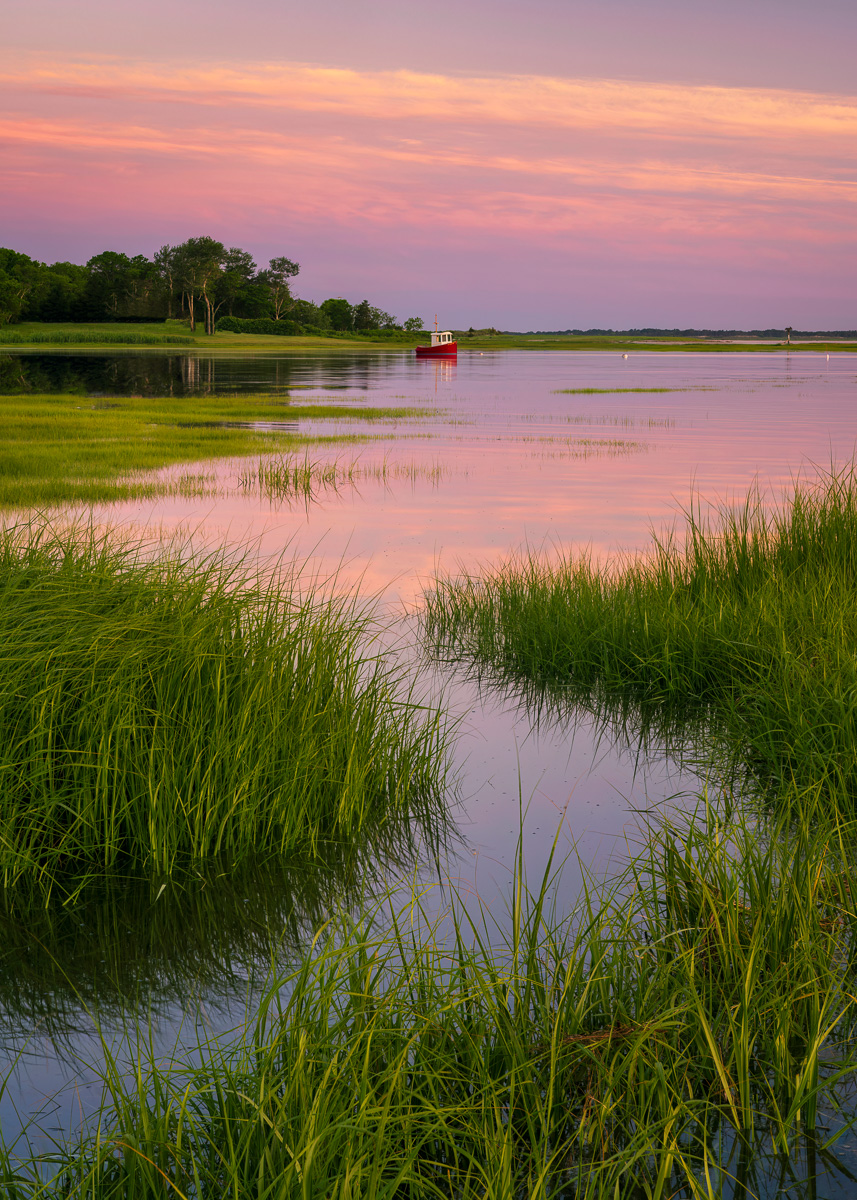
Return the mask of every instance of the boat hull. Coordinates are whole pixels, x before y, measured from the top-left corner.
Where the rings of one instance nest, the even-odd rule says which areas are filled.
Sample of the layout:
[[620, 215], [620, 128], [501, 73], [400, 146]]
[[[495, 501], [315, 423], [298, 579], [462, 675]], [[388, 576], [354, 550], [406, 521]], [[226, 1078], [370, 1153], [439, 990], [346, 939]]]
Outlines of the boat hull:
[[420, 357], [440, 357], [457, 356], [457, 342], [450, 342], [441, 345], [431, 346], [418, 345], [415, 349], [416, 355]]

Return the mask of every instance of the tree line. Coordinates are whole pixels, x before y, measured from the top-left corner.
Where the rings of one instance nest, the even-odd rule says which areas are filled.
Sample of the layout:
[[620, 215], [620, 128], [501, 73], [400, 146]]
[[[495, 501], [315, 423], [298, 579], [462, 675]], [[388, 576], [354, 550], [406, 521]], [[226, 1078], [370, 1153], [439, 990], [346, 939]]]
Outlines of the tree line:
[[233, 328], [243, 321], [274, 321], [287, 332], [354, 332], [403, 329], [413, 332], [423, 328], [420, 318], [411, 318], [398, 325], [395, 317], [364, 300], [355, 304], [335, 296], [318, 305], [293, 295], [293, 281], [299, 272], [299, 264], [283, 255], [270, 259], [267, 267], [259, 268], [249, 252], [208, 237], [196, 237], [174, 246], [164, 245], [149, 259], [144, 255], [129, 256], [118, 251], [103, 251], [83, 265], [68, 262], [42, 263], [10, 248], [0, 248], [0, 324], [21, 321], [56, 322], [155, 321], [179, 318], [188, 321], [192, 332], [201, 324], [207, 334], [214, 334], [219, 319], [230, 317]]

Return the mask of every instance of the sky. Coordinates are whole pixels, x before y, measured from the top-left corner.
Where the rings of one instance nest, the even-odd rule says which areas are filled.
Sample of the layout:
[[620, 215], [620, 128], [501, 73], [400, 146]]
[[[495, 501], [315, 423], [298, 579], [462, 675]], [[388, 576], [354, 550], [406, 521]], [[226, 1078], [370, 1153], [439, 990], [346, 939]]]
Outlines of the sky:
[[339, 295], [444, 325], [528, 329], [668, 327], [850, 329], [857, 327], [857, 4], [852, 0], [723, 0], [715, 6], [696, 0], [530, 0], [346, 3], [335, 0], [147, 0], [7, 0], [0, 30], [0, 242], [44, 261], [80, 261], [105, 249], [150, 255], [161, 245], [204, 234], [250, 250], [260, 264], [281, 253], [301, 263], [297, 294], [316, 301]]

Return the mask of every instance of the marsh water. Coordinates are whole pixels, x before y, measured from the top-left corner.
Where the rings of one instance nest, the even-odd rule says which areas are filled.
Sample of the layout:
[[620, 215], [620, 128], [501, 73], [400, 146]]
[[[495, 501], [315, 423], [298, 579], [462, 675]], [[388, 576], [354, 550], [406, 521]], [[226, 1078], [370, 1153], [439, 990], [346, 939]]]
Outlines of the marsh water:
[[[546, 554], [587, 553], [600, 560], [648, 549], [653, 533], [664, 537], [689, 505], [741, 504], [756, 486], [775, 504], [797, 477], [853, 460], [857, 435], [857, 361], [851, 355], [769, 353], [631, 354], [515, 351], [459, 353], [457, 361], [431, 363], [402, 352], [337, 354], [19, 353], [1, 356], [0, 390], [75, 392], [85, 405], [124, 395], [263, 394], [271, 398], [270, 422], [335, 439], [305, 451], [314, 464], [336, 462], [338, 471], [301, 492], [271, 493], [240, 486], [256, 459], [187, 464], [161, 473], [173, 486], [164, 497], [97, 509], [96, 518], [150, 535], [183, 538], [196, 545], [248, 547], [264, 561], [296, 557], [319, 585], [358, 590], [376, 606], [381, 641], [414, 678], [421, 695], [439, 696], [456, 725], [447, 818], [442, 830], [368, 845], [353, 859], [310, 877], [296, 864], [163, 890], [153, 899], [151, 887], [130, 880], [103, 887], [78, 906], [27, 921], [0, 913], [0, 1035], [10, 1081], [0, 1103], [4, 1133], [38, 1113], [46, 1137], [74, 1129], [99, 1098], [104, 1043], [127, 1056], [141, 1040], [163, 1055], [242, 1025], [275, 960], [293, 957], [332, 907], [359, 886], [378, 892], [414, 878], [428, 890], [427, 908], [440, 912], [450, 882], [502, 921], [517, 848], [523, 846], [528, 877], [537, 884], [554, 845], [566, 862], [557, 884], [557, 903], [572, 908], [586, 872], [597, 878], [618, 870], [644, 834], [640, 813], [692, 807], [707, 778], [687, 757], [629, 727], [615, 728], [592, 714], [539, 703], [447, 665], [427, 663], [419, 643], [420, 598], [436, 573], [476, 570], [529, 547]], [[821, 1169], [826, 1195], [857, 1195], [847, 1175], [855, 1144], [839, 1142], [840, 1167]], [[391, 409], [390, 418], [370, 425], [336, 413], [354, 404]], [[303, 418], [301, 406], [328, 405], [329, 418]]]

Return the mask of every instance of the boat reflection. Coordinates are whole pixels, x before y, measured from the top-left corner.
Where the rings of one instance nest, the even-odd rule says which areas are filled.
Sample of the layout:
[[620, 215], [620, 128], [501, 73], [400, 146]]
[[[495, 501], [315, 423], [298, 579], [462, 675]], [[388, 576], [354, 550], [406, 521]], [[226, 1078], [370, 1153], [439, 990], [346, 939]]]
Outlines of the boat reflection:
[[440, 384], [447, 384], [452, 382], [456, 379], [457, 359], [453, 358], [443, 358], [426, 356], [414, 359], [426, 372], [430, 367], [434, 376], [434, 391], [437, 392]]

